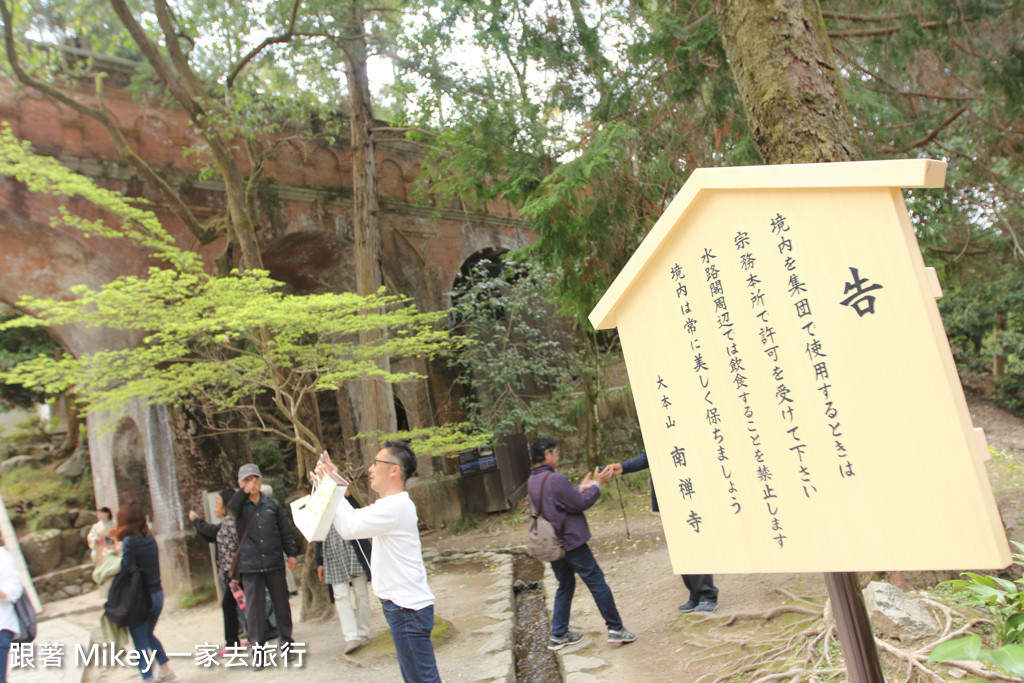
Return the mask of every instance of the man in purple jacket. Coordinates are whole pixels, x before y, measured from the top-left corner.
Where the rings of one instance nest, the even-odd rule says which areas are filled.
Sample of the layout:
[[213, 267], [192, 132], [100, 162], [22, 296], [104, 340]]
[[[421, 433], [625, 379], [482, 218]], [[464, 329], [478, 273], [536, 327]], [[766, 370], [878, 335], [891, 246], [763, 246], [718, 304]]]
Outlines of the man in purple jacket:
[[573, 487], [565, 476], [555, 472], [560, 454], [557, 441], [549, 437], [539, 437], [531, 443], [531, 458], [533, 465], [528, 483], [528, 490], [531, 502], [559, 533], [565, 552], [564, 558], [550, 562], [559, 585], [555, 595], [549, 650], [556, 650], [582, 641], [583, 633], [568, 630], [570, 609], [575, 587], [577, 573], [588, 587], [607, 626], [609, 643], [630, 643], [637, 637], [625, 628], [616, 607], [612, 593], [587, 543], [591, 535], [583, 512], [594, 504], [600, 496], [600, 486], [611, 478], [611, 469], [595, 470], [593, 479], [587, 474], [579, 487]]

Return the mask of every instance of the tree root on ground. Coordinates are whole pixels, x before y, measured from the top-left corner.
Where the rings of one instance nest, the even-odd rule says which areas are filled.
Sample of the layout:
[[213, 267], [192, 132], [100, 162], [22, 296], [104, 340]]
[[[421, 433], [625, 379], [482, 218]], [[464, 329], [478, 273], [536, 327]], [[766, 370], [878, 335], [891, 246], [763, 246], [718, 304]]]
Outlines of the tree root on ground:
[[[713, 659], [727, 659], [730, 663], [729, 668], [710, 683], [725, 683], [743, 675], [752, 683], [771, 683], [775, 681], [828, 681], [846, 675], [846, 668], [840, 657], [833, 657], [833, 650], [838, 644], [838, 632], [830, 610], [820, 603], [798, 597], [782, 589], [775, 590], [787, 598], [803, 604], [778, 606], [763, 611], [704, 617], [700, 623], [715, 622], [718, 627], [731, 627], [743, 621], [769, 621], [783, 614], [807, 615], [783, 629], [771, 638], [763, 641], [740, 639], [717, 640], [713, 643], [701, 643], [688, 640], [686, 644], [712, 651], [707, 655], [690, 661], [695, 663]], [[942, 630], [938, 636], [914, 649], [905, 649], [885, 639], [874, 638], [882, 664], [890, 681], [943, 681], [947, 679], [926, 664], [929, 653], [938, 644], [962, 636], [979, 624], [993, 624], [985, 619], [969, 618], [940, 603], [922, 598], [923, 603], [941, 616]], [[943, 667], [959, 669], [974, 677], [994, 681], [1012, 681], [1019, 680], [1000, 673], [980, 668], [975, 662], [942, 662]], [[953, 629], [955, 618], [967, 619], [963, 626]], [[701, 683], [715, 674], [706, 674], [696, 680]], [[737, 657], [737, 640], [741, 654]], [[756, 651], [742, 654], [753, 647]]]

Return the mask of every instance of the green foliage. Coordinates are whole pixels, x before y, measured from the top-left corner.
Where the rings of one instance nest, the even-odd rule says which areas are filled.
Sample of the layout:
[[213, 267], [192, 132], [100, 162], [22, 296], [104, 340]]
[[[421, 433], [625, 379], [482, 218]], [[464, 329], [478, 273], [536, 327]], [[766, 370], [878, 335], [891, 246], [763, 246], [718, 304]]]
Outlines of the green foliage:
[[[941, 643], [932, 650], [928, 662], [959, 660], [981, 661], [997, 666], [1011, 674], [1024, 677], [1024, 578], [1011, 581], [997, 577], [966, 572], [962, 575], [968, 578], [944, 582], [940, 585], [967, 592], [972, 596], [968, 603], [981, 606], [991, 614], [996, 631], [994, 637], [997, 647], [993, 648], [985, 647], [977, 634], [969, 633], [962, 637]], [[1024, 567], [1024, 544], [1013, 542], [1019, 552], [1013, 554], [1014, 563]]]
[[951, 288], [938, 303], [955, 360], [962, 371], [978, 375], [991, 369], [996, 358], [1002, 359], [1002, 373], [995, 378], [996, 401], [1004, 407], [1019, 414], [1024, 414], [1024, 317], [1020, 312], [1024, 307], [1024, 272], [1011, 263], [978, 266], [960, 285]]
[[451, 531], [458, 533], [475, 529], [481, 524], [481, 517], [474, 513], [465, 513], [458, 519], [451, 523]]
[[[564, 310], [587, 328], [586, 315], [694, 167], [757, 160], [726, 65], [726, 59], [706, 2], [631, 3], [618, 0], [593, 0], [540, 8], [516, 1], [502, 4], [445, 1], [437, 12], [424, 11], [422, 30], [401, 36], [400, 54], [417, 68], [404, 84], [410, 94], [402, 113], [403, 120], [438, 130], [419, 185], [420, 196], [457, 199], [467, 206], [480, 206], [500, 196], [520, 208], [540, 234], [533, 258], [557, 275], [554, 291]], [[458, 56], [462, 51], [479, 57], [467, 63]]]
[[40, 519], [56, 513], [63, 513], [72, 507], [91, 509], [95, 508], [92, 480], [88, 473], [74, 481], [68, 479], [51, 470], [18, 467], [5, 474], [0, 483], [0, 496], [13, 516], [18, 516], [25, 520], [30, 530], [36, 530]]
[[506, 256], [498, 262], [482, 261], [463, 279], [456, 283], [451, 313], [455, 331], [464, 342], [448, 360], [458, 371], [458, 380], [467, 392], [461, 401], [468, 414], [468, 422], [480, 431], [499, 434], [536, 432], [541, 427], [561, 434], [568, 428], [560, 405], [573, 375], [578, 373], [576, 355], [560, 321], [552, 316], [554, 274], [527, 261]]
[[284, 459], [279, 442], [273, 439], [265, 438], [257, 438], [251, 440], [250, 445], [252, 453], [253, 462], [259, 467], [265, 478], [269, 474], [282, 472], [284, 464]]
[[[0, 333], [0, 372], [22, 361], [29, 359], [41, 354], [52, 354], [59, 348], [52, 338], [42, 330], [30, 329], [17, 329]], [[28, 409], [37, 403], [42, 403], [46, 396], [41, 392], [28, 390], [20, 384], [10, 384], [0, 381], [0, 411], [6, 411], [17, 408]], [[20, 315], [6, 306], [0, 303], [0, 323], [7, 321]]]

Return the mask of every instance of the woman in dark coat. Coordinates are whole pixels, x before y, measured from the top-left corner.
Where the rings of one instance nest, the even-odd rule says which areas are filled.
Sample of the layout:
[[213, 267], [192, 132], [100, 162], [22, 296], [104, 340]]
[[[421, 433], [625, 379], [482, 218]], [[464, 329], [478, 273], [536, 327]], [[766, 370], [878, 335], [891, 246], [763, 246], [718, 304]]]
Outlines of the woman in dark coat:
[[154, 634], [155, 625], [162, 610], [164, 599], [161, 582], [159, 562], [159, 552], [156, 541], [149, 529], [142, 506], [133, 502], [119, 507], [117, 518], [117, 538], [121, 541], [122, 553], [122, 569], [133, 566], [138, 567], [146, 577], [152, 600], [152, 611], [149, 619], [138, 627], [130, 628], [133, 643], [142, 656], [139, 663], [140, 672], [144, 681], [154, 680], [154, 674], [151, 663], [146, 663], [146, 653], [153, 651], [160, 668], [155, 680], [161, 682], [174, 680], [175, 676], [168, 666], [169, 660], [161, 643]]

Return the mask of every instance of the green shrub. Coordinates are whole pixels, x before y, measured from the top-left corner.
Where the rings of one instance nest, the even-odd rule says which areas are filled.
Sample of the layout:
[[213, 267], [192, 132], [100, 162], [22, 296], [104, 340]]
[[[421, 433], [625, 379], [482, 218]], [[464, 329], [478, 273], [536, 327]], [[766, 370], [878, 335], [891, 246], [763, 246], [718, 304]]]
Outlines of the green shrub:
[[469, 531], [478, 527], [481, 521], [480, 516], [474, 513], [464, 513], [459, 519], [452, 522], [451, 527], [452, 531], [457, 532]]
[[278, 442], [272, 439], [254, 439], [251, 444], [253, 461], [260, 469], [264, 479], [268, 479], [268, 474], [281, 473], [284, 468], [284, 459]]
[[[994, 665], [1016, 676], [1024, 676], [1024, 592], [1024, 578], [1011, 581], [997, 577], [966, 572], [961, 575], [968, 578], [944, 582], [939, 585], [965, 592], [971, 596], [967, 603], [980, 606], [990, 613], [995, 627], [994, 641], [997, 646], [993, 648], [985, 647], [977, 634], [969, 633], [965, 636], [940, 643], [931, 652], [927, 662], [958, 661], [965, 660], [983, 662]], [[1013, 555], [1014, 564], [1024, 567], [1024, 545], [1013, 541], [1019, 552]]]

